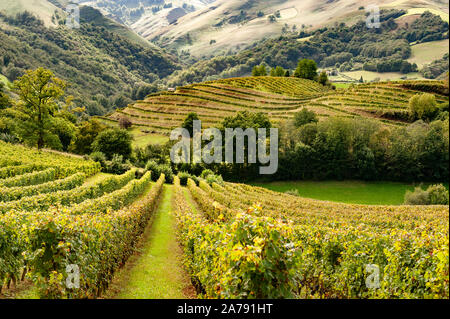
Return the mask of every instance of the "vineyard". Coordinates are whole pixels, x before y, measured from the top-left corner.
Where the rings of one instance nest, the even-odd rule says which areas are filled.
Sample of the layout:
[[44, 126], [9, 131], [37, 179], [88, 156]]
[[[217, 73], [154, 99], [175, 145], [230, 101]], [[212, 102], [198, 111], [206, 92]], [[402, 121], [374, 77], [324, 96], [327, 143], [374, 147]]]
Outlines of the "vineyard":
[[[169, 203], [177, 228], [177, 239], [183, 251], [183, 263], [198, 297], [213, 298], [449, 298], [449, 208], [445, 206], [372, 206], [334, 203], [303, 198], [243, 184], [217, 183], [175, 177], [173, 185], [164, 186], [173, 194]], [[30, 280], [43, 298], [95, 298], [103, 296], [118, 270], [124, 266], [151, 220], [155, 210], [161, 201], [165, 178], [162, 174], [156, 182], [152, 182], [151, 173], [132, 169], [121, 175], [109, 175], [87, 182], [91, 176], [99, 176], [100, 165], [84, 158], [55, 152], [35, 150], [0, 142], [0, 289], [6, 290], [24, 280]], [[79, 288], [67, 287], [67, 265], [77, 265], [81, 271]], [[368, 265], [379, 270], [378, 286], [369, 288], [367, 281], [373, 270]]]
[[108, 117], [102, 117], [103, 121], [114, 124], [122, 117], [129, 118], [134, 125], [145, 131], [167, 135], [172, 129], [180, 126], [189, 112], [197, 112], [205, 127], [217, 125], [227, 116], [232, 116], [238, 111], [264, 112], [276, 123], [293, 117], [294, 113], [303, 107], [307, 107], [316, 112], [319, 117], [340, 116], [345, 117], [366, 117], [375, 118], [392, 125], [402, 125], [404, 121], [408, 119], [407, 111], [409, 100], [413, 95], [428, 92], [435, 93], [438, 103], [448, 102], [443, 82], [433, 81], [426, 81], [371, 83], [352, 86], [347, 89], [332, 90], [313, 81], [295, 78], [259, 77], [250, 77], [246, 78], [236, 78], [200, 83], [177, 88], [175, 92], [162, 92], [149, 95], [144, 101], [140, 101], [114, 113]]
[[[151, 179], [151, 172], [147, 172], [141, 176], [133, 169], [121, 175], [108, 176], [93, 183], [85, 183], [87, 178], [100, 172], [100, 164], [77, 157], [45, 151], [40, 152], [20, 146], [12, 146], [0, 141], [0, 195], [0, 290], [28, 277], [38, 289], [41, 297], [50, 298], [72, 297], [83, 298], [92, 298], [100, 295], [106, 288], [114, 273], [125, 261], [132, 252], [136, 240], [142, 233], [150, 217], [164, 182], [164, 174], [154, 183]], [[79, 289], [66, 290], [66, 266], [74, 264], [83, 270]]]
[[[212, 298], [440, 298], [449, 298], [449, 209], [444, 206], [423, 207], [401, 206], [370, 206], [341, 204], [304, 199], [242, 184], [209, 185], [201, 180], [198, 186], [192, 179], [187, 182], [187, 190], [180, 186], [180, 180], [176, 179], [174, 185], [179, 224], [179, 237], [184, 246], [187, 266], [199, 293]], [[370, 274], [366, 265], [375, 265], [379, 271], [379, 286], [374, 289], [368, 288], [366, 280]]]

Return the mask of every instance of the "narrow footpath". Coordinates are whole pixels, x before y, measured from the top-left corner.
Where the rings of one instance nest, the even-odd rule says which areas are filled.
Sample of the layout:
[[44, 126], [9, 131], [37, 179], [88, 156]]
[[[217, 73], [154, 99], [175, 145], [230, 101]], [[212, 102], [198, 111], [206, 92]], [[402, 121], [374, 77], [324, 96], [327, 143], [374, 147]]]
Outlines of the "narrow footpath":
[[164, 185], [158, 207], [153, 218], [137, 246], [137, 251], [134, 255], [130, 257], [126, 264], [117, 274], [104, 298], [135, 299], [166, 299], [195, 298], [195, 291], [191, 284], [189, 279], [182, 267], [182, 252], [177, 242], [175, 234], [175, 218], [171, 213], [172, 204], [173, 186], [169, 185]]

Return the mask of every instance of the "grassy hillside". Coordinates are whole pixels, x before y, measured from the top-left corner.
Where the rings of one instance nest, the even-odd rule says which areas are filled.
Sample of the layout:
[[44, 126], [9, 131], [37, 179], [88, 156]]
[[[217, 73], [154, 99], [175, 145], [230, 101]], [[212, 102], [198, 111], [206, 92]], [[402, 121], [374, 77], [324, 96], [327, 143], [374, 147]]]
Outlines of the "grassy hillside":
[[[133, 25], [135, 29], [149, 39], [161, 38], [159, 43], [175, 47], [181, 50], [188, 50], [196, 57], [224, 54], [230, 50], [237, 51], [259, 40], [278, 36], [282, 33], [285, 26], [290, 30], [295, 26], [299, 30], [303, 28], [312, 29], [343, 21], [350, 24], [365, 18], [365, 11], [359, 8], [374, 3], [370, 1], [362, 1], [348, 0], [332, 1], [322, 0], [316, 1], [290, 0], [263, 1], [259, 0], [218, 0], [206, 8], [191, 13], [164, 27], [149, 27], [148, 22], [152, 18], [142, 19]], [[385, 0], [375, 2], [382, 7], [411, 10], [407, 13], [412, 15], [422, 13], [424, 8], [448, 18], [448, 6], [440, 1], [417, 1], [413, 0], [399, 1]], [[270, 15], [277, 16], [275, 21], [268, 20]], [[193, 42], [185, 41], [188, 33]], [[211, 44], [211, 40], [215, 40], [215, 43]]]
[[[216, 125], [228, 116], [232, 116], [238, 111], [265, 112], [276, 123], [293, 117], [294, 113], [303, 107], [307, 107], [314, 111], [321, 117], [337, 116], [352, 117], [364, 117], [377, 118], [389, 124], [396, 125], [401, 125], [403, 120], [407, 119], [407, 108], [410, 97], [420, 92], [418, 84], [422, 84], [426, 87], [435, 86], [443, 88], [442, 82], [433, 81], [413, 82], [391, 82], [359, 85], [334, 91], [308, 80], [293, 78], [259, 77], [237, 78], [201, 83], [177, 88], [176, 92], [162, 92], [153, 94], [143, 101], [138, 102], [103, 119], [108, 122], [115, 123], [122, 117], [127, 117], [138, 127], [148, 133], [168, 134], [174, 127], [179, 127], [189, 112], [197, 112], [205, 127]], [[437, 93], [437, 100], [441, 103], [448, 102], [448, 97]], [[408, 84], [416, 84], [415, 88]]]
[[63, 11], [50, 1], [46, 0], [2, 0], [0, 3], [0, 10], [9, 15], [14, 15], [21, 12], [28, 11], [34, 14], [39, 17], [43, 20], [46, 26], [56, 26], [56, 21], [52, 20], [56, 10], [60, 16], [64, 15]]
[[[270, 67], [282, 66], [286, 69], [295, 69], [300, 58], [314, 59], [321, 68], [338, 72], [365, 71], [380, 73], [377, 77], [382, 78], [382, 73], [400, 73], [394, 78], [400, 78], [414, 72], [420, 71], [420, 67], [413, 64], [416, 58], [415, 54], [421, 54], [428, 47], [439, 44], [438, 56], [449, 50], [442, 43], [448, 39], [448, 24], [439, 17], [430, 13], [425, 13], [410, 20], [401, 23], [395, 19], [406, 14], [406, 10], [383, 10], [381, 16], [381, 24], [380, 29], [368, 29], [364, 20], [352, 25], [341, 24], [324, 27], [316, 31], [303, 30], [294, 32], [290, 31], [275, 39], [269, 39], [255, 43], [251, 47], [236, 54], [215, 57], [211, 59], [199, 61], [187, 69], [176, 72], [168, 78], [169, 85], [180, 85], [196, 82], [247, 75], [251, 73], [253, 66], [263, 63]], [[421, 64], [434, 62], [435, 56], [429, 53], [420, 60]], [[191, 42], [195, 39], [192, 35]]]
[[446, 40], [436, 41], [417, 44], [411, 46], [411, 57], [407, 60], [412, 63], [416, 63], [421, 69], [425, 64], [431, 63], [429, 62], [441, 59], [445, 54], [449, 52], [449, 41], [447, 38]]

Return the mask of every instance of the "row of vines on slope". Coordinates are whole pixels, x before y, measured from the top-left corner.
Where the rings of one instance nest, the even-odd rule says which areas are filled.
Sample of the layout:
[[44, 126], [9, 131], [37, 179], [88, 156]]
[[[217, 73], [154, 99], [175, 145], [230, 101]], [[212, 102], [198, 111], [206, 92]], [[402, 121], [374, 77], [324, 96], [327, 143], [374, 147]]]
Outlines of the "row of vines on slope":
[[[187, 267], [199, 292], [207, 297], [222, 298], [449, 298], [449, 260], [448, 207], [435, 206], [431, 209], [424, 207], [384, 207], [380, 206], [344, 205], [301, 199], [289, 195], [278, 196], [274, 193], [249, 186], [228, 183], [223, 187], [214, 184], [210, 187], [201, 181], [199, 187], [192, 181], [188, 181], [188, 189], [202, 211], [195, 214], [187, 203], [181, 187], [176, 179], [177, 214], [179, 225], [179, 238], [184, 247]], [[366, 284], [371, 271], [370, 264], [379, 270], [379, 284], [374, 288]], [[248, 205], [248, 196], [253, 203], [263, 201], [265, 205]], [[286, 216], [283, 206], [293, 210]], [[411, 220], [402, 228], [402, 221], [408, 221], [408, 213]]]

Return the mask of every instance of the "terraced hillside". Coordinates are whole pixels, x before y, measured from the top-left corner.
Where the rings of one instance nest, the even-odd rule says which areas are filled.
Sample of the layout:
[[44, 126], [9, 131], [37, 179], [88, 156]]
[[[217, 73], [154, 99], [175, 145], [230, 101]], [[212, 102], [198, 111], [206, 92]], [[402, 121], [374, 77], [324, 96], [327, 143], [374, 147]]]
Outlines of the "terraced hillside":
[[392, 82], [358, 85], [345, 89], [332, 90], [312, 81], [294, 78], [260, 77], [250, 77], [246, 78], [235, 78], [201, 83], [177, 88], [175, 92], [162, 92], [150, 95], [145, 99], [102, 119], [114, 124], [122, 117], [128, 117], [133, 124], [148, 132], [163, 134], [168, 134], [172, 128], [179, 127], [189, 112], [197, 112], [205, 127], [216, 125], [227, 116], [231, 116], [237, 111], [266, 112], [275, 123], [293, 117], [293, 114], [303, 107], [307, 107], [313, 110], [321, 117], [334, 116], [357, 117], [369, 117], [378, 118], [390, 124], [401, 125], [401, 119], [407, 117], [407, 109], [409, 100], [413, 95], [429, 91], [436, 92], [437, 102], [448, 102], [448, 96], [444, 95], [445, 88], [443, 82], [434, 81], [398, 82]]
[[[212, 298], [257, 298], [269, 296], [273, 298], [287, 297], [306, 298], [448, 298], [448, 275], [449, 211], [448, 206], [374, 206], [341, 204], [307, 199], [242, 184], [227, 183], [210, 185], [200, 180], [198, 185], [192, 180], [188, 180], [186, 189], [180, 186], [180, 180], [175, 178], [175, 202], [179, 224], [180, 238], [184, 244], [188, 268], [199, 291]], [[366, 279], [371, 271], [366, 265], [371, 265], [380, 271], [377, 289], [368, 288]]]
[[[28, 272], [41, 297], [52, 298], [65, 296], [78, 297], [95, 297], [106, 288], [114, 272], [133, 251], [133, 245], [144, 229], [150, 217], [164, 182], [164, 175], [154, 184], [151, 179], [151, 171], [147, 172], [137, 180], [135, 168], [121, 175], [98, 175], [101, 166], [93, 161], [58, 153], [35, 150], [0, 142], [0, 294], [3, 287], [24, 279]], [[61, 278], [66, 275], [66, 266], [69, 261], [84, 270], [80, 289], [69, 291]], [[96, 175], [93, 179], [87, 178]]]

